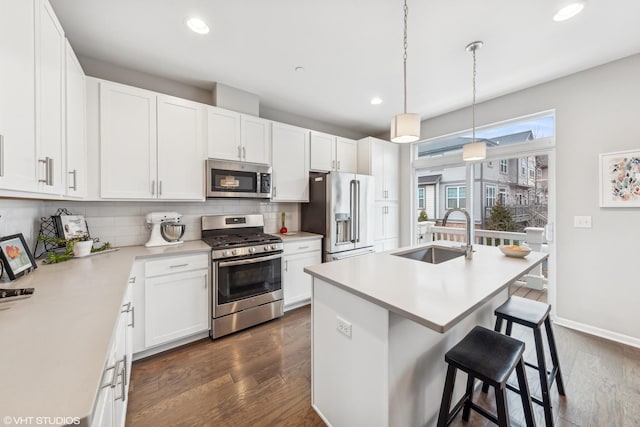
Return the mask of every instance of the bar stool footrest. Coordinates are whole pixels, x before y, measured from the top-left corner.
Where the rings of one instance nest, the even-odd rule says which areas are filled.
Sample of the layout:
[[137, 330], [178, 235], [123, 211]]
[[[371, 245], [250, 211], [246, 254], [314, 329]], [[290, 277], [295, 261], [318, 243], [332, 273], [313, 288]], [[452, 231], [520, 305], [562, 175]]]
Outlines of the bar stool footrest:
[[[543, 401], [537, 397], [532, 395], [530, 396], [532, 401], [532, 402], [536, 403], [539, 405], [544, 406]], [[506, 388], [518, 394], [520, 394], [520, 390], [516, 387], [510, 384], [506, 384]]]

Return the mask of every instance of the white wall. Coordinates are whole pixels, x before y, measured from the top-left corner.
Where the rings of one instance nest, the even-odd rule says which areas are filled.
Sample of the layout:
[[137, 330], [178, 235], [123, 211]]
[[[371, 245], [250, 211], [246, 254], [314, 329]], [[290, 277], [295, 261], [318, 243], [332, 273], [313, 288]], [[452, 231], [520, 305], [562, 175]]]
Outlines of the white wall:
[[[640, 346], [639, 310], [640, 304], [640, 282], [637, 271], [640, 236], [640, 208], [600, 208], [598, 197], [598, 153], [640, 148], [640, 138], [637, 131], [640, 107], [640, 54], [627, 58], [479, 104], [476, 109], [479, 126], [550, 109], [556, 109], [556, 231], [557, 265], [556, 314], [559, 318], [574, 322], [574, 326], [598, 334]], [[422, 122], [422, 138], [429, 138], [468, 128], [471, 114], [468, 108]], [[410, 220], [411, 177], [408, 172], [402, 178], [402, 243], [406, 243], [410, 236]], [[576, 214], [592, 216], [593, 227], [589, 229], [573, 229], [573, 218]], [[410, 149], [403, 147], [401, 170], [410, 171]]]

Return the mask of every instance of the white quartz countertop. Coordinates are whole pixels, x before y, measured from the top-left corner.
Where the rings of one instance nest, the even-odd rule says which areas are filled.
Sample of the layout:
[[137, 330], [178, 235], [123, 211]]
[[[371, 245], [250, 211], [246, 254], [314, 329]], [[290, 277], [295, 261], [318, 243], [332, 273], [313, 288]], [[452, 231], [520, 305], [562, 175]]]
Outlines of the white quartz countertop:
[[[510, 258], [503, 255], [497, 247], [474, 245], [473, 260], [466, 260], [463, 256], [438, 264], [432, 264], [392, 255], [419, 247], [405, 248], [355, 257], [305, 268], [305, 272], [398, 314], [441, 333], [445, 332], [511, 283], [547, 258], [547, 253], [532, 252], [525, 258]], [[460, 246], [457, 242], [440, 241], [432, 243], [443, 246]]]
[[113, 333], [118, 320], [133, 261], [141, 258], [209, 252], [211, 248], [199, 240], [180, 245], [152, 248], [140, 246], [124, 247], [119, 250], [51, 265], [41, 265], [32, 273], [13, 282], [0, 282], [1, 288], [35, 288], [34, 296], [9, 302], [0, 302], [0, 367], [0, 419], [7, 417], [79, 417], [85, 425], [93, 409]]
[[299, 241], [310, 240], [320, 239], [323, 237], [321, 234], [317, 234], [303, 231], [296, 231], [296, 232], [284, 234], [278, 233], [273, 235], [281, 237], [284, 243], [295, 241]]

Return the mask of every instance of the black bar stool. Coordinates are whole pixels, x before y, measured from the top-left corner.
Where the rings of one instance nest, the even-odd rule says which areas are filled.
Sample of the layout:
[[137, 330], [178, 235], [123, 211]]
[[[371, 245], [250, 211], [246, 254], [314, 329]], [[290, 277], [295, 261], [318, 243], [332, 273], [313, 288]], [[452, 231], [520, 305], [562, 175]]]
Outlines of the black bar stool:
[[[517, 375], [520, 389], [520, 393], [527, 427], [535, 426], [533, 413], [522, 355], [526, 346], [523, 342], [479, 326], [476, 326], [457, 344], [445, 354], [445, 361], [449, 363], [437, 425], [439, 427], [444, 427], [450, 424], [462, 407], [464, 407], [462, 419], [468, 421], [471, 408], [475, 411], [502, 427], [510, 427], [506, 395], [506, 383], [515, 368]], [[497, 417], [472, 402], [475, 378], [494, 387], [497, 407]], [[464, 371], [468, 376], [465, 394], [449, 413], [457, 369]]]
[[[542, 394], [542, 399], [532, 396], [532, 401], [544, 407], [545, 421], [547, 427], [553, 426], [553, 418], [550, 397], [550, 389], [555, 379], [558, 391], [561, 396], [565, 395], [564, 386], [558, 359], [557, 350], [549, 316], [551, 305], [515, 296], [511, 296], [506, 302], [495, 310], [496, 317], [495, 331], [501, 332], [503, 320], [507, 320], [506, 335], [511, 335], [513, 322], [533, 329], [538, 366], [525, 362], [525, 365], [535, 369], [539, 372]], [[547, 371], [541, 327], [544, 322], [551, 359], [553, 365], [551, 371]], [[484, 393], [488, 391], [488, 386], [485, 382], [482, 389]], [[507, 385], [510, 390], [519, 392], [517, 388]]]

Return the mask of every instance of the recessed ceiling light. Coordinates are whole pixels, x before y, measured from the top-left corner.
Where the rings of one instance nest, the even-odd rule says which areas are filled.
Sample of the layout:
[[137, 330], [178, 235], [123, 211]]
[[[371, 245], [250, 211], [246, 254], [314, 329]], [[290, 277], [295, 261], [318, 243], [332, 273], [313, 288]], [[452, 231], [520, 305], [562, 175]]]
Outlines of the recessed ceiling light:
[[300, 66], [296, 66], [294, 70], [297, 72], [303, 72], [305, 71], [304, 67]]
[[575, 16], [583, 10], [584, 6], [584, 2], [573, 2], [563, 7], [554, 15], [553, 20], [557, 22], [564, 21], [569, 19]]
[[210, 30], [207, 24], [202, 20], [194, 17], [187, 20], [187, 24], [190, 29], [195, 32], [199, 34], [205, 34], [209, 33]]
[[375, 97], [370, 100], [370, 104], [374, 105], [378, 105], [382, 103], [384, 101], [379, 97]]

